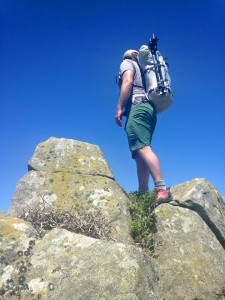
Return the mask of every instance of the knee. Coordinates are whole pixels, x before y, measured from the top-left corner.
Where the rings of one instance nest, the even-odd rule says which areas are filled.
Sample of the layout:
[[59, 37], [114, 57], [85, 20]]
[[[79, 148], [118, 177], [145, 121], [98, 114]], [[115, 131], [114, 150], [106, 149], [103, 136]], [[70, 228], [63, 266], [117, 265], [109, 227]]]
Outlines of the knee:
[[136, 151], [136, 155], [141, 157], [147, 153], [149, 153], [151, 151], [151, 147], [150, 146], [146, 146], [142, 148], [141, 148]]

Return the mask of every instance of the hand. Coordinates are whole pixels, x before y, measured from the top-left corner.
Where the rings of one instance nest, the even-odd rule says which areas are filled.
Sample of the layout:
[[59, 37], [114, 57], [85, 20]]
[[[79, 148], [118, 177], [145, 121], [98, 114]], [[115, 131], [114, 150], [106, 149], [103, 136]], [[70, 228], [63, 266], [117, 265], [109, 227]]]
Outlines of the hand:
[[117, 125], [121, 127], [122, 127], [122, 110], [118, 108], [116, 112], [115, 118], [116, 122]]

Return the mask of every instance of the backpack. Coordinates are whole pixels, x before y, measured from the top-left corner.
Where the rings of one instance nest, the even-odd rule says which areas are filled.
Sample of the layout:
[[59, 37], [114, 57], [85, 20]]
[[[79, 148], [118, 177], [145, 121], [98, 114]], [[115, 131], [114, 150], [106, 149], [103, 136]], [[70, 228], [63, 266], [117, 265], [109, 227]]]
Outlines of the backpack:
[[157, 49], [157, 43], [158, 39], [153, 34], [153, 38], [150, 41], [148, 45], [143, 45], [139, 50], [138, 61], [139, 59], [139, 64], [144, 74], [145, 81], [146, 93], [150, 102], [152, 102], [156, 109], [156, 113], [160, 113], [164, 111], [169, 108], [172, 103], [173, 99], [172, 91], [171, 86], [171, 81], [168, 68], [168, 64], [161, 54]]

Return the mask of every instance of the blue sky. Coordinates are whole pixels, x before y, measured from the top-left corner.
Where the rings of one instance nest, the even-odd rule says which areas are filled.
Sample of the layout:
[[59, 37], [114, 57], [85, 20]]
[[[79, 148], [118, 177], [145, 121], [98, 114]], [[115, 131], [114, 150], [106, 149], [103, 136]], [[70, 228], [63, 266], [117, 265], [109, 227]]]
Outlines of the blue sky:
[[[225, 2], [221, 0], [180, 1], [176, 0], [103, 1], [33, 0], [0, 0], [0, 134], [1, 138], [0, 157], [0, 209], [8, 210], [17, 182], [27, 173], [27, 164], [37, 145], [51, 137], [68, 138], [99, 145], [118, 183], [128, 192], [137, 190], [137, 183], [135, 162], [131, 159], [124, 130], [115, 124], [114, 118], [119, 92], [115, 82], [122, 56], [127, 49], [138, 49], [142, 44], [146, 44], [154, 32], [159, 38], [159, 48], [164, 56], [168, 58], [175, 102], [171, 108], [158, 116], [158, 123], [153, 139], [153, 149], [159, 157], [165, 181], [169, 187], [196, 178], [206, 178], [217, 188], [221, 195], [225, 195], [224, 177], [225, 173], [225, 140], [224, 136], [225, 122], [225, 58]], [[152, 180], [149, 187], [153, 188]]]

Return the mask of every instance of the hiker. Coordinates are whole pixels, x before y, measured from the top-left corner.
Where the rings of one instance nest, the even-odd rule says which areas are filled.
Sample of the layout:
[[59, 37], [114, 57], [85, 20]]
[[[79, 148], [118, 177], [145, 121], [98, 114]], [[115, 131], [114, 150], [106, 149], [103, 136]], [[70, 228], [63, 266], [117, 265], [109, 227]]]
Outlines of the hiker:
[[122, 117], [126, 116], [125, 130], [127, 134], [129, 147], [133, 158], [136, 162], [139, 187], [137, 192], [141, 195], [145, 193], [149, 190], [149, 176], [151, 175], [154, 181], [155, 190], [157, 194], [156, 206], [157, 205], [171, 201], [171, 193], [166, 187], [162, 174], [158, 158], [151, 148], [151, 142], [157, 119], [155, 107], [148, 101], [145, 91], [143, 75], [138, 64], [138, 51], [134, 50], [127, 50], [124, 54], [122, 64], [121, 62], [119, 76], [120, 94], [115, 117], [117, 126], [122, 126]]

